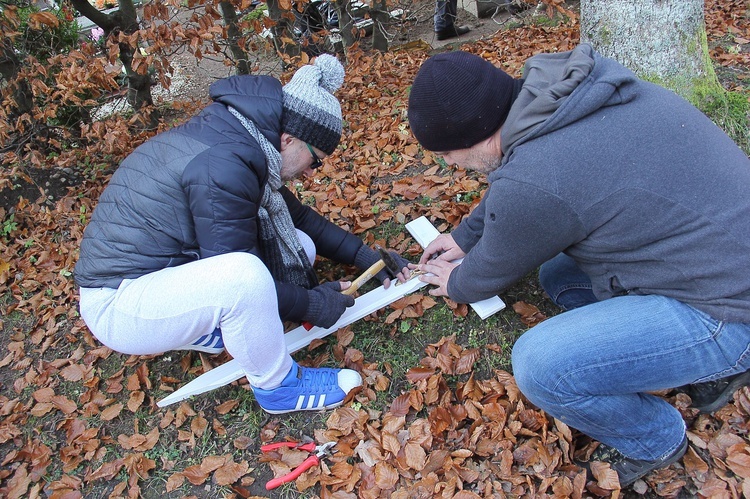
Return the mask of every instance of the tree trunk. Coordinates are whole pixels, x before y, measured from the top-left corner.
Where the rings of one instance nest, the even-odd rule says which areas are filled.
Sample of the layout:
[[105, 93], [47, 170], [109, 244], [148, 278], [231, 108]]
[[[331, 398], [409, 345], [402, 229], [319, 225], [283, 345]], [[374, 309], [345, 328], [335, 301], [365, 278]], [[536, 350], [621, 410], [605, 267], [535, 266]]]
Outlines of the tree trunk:
[[220, 8], [227, 30], [227, 37], [231, 53], [235, 64], [236, 74], [243, 75], [250, 74], [250, 70], [248, 54], [239, 44], [241, 37], [241, 33], [237, 25], [237, 14], [234, 6], [229, 0], [224, 0], [220, 2]]
[[[288, 0], [267, 0], [267, 4], [269, 16], [275, 24], [272, 28], [275, 47], [278, 53], [290, 56], [298, 56], [301, 52], [301, 47], [295, 40], [293, 33], [293, 28], [294, 16], [291, 12], [291, 2]], [[290, 7], [285, 8], [288, 4]]]
[[390, 19], [390, 18], [387, 8], [387, 0], [374, 0], [370, 11], [370, 15], [373, 21], [372, 44], [373, 48], [382, 52], [386, 52], [388, 49], [388, 39], [386, 35], [386, 27]]
[[133, 59], [135, 55], [135, 48], [126, 43], [119, 43], [120, 53], [119, 60], [123, 63], [128, 79], [128, 90], [127, 99], [129, 104], [137, 111], [146, 105], [150, 106], [153, 105], [153, 99], [151, 93], [151, 77], [148, 73], [144, 74], [140, 74], [133, 69]]
[[349, 9], [350, 1], [348, 0], [335, 0], [335, 6], [338, 12], [339, 24], [339, 31], [345, 48], [351, 47], [356, 41], [355, 31], [353, 20]]
[[664, 85], [687, 98], [691, 97], [697, 85], [718, 85], [708, 53], [705, 28], [703, 0], [581, 0], [580, 7], [581, 12], [580, 21], [581, 41], [590, 43], [603, 55], [614, 58], [635, 72], [639, 77]]
[[[111, 14], [106, 14], [98, 10], [86, 0], [71, 0], [71, 4], [82, 14], [104, 30], [106, 36], [119, 31], [127, 35], [131, 35], [139, 30], [139, 24], [136, 10], [132, 0], [119, 0], [119, 9]], [[133, 69], [133, 62], [136, 48], [126, 43], [119, 43], [120, 52], [119, 58], [122, 63], [128, 78], [128, 90], [127, 99], [129, 104], [139, 113], [144, 106], [153, 106], [153, 99], [151, 93], [151, 77], [147, 74], [141, 74]], [[147, 118], [147, 127], [156, 126], [158, 119], [158, 113], [152, 113]]]
[[21, 67], [21, 62], [16, 53], [11, 39], [7, 37], [3, 37], [0, 41], [0, 77], [11, 84], [16, 86], [13, 89], [12, 98], [15, 105], [13, 112], [8, 118], [10, 122], [16, 117], [31, 111], [33, 106], [33, 93], [29, 83], [25, 79], [16, 81], [16, 77]]

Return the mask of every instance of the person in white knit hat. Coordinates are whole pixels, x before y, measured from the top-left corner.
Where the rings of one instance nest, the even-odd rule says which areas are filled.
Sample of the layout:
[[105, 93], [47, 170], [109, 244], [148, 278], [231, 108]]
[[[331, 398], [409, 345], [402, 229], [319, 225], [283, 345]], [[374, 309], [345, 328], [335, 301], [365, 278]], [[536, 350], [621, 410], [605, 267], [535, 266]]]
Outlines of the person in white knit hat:
[[[341, 404], [349, 390], [362, 384], [360, 374], [350, 369], [300, 367], [286, 351], [282, 321], [308, 322], [330, 328], [355, 300], [342, 294], [349, 282], [330, 282], [319, 284], [312, 265], [317, 254], [364, 270], [380, 259], [378, 253], [353, 235], [331, 223], [295, 198], [284, 182], [312, 172], [338, 147], [342, 129], [341, 105], [333, 94], [344, 82], [344, 69], [335, 57], [323, 54], [311, 65], [301, 67], [286, 86], [270, 76], [236, 76], [216, 81], [209, 89], [213, 102], [188, 122], [156, 136], [139, 146], [122, 162], [102, 194], [84, 234], [74, 276], [80, 288], [80, 313], [94, 336], [105, 345], [120, 353], [146, 355], [184, 348], [219, 354], [225, 347], [244, 370], [260, 406], [269, 413], [327, 409]], [[408, 262], [394, 253], [403, 267], [399, 275], [377, 275], [388, 286], [392, 277], [405, 281]]]

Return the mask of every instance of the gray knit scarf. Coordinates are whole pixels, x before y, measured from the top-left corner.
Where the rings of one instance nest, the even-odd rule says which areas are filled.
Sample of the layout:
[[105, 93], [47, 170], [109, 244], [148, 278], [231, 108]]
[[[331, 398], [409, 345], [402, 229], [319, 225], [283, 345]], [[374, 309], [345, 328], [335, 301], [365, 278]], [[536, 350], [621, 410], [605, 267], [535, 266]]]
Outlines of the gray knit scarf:
[[278, 190], [283, 184], [280, 174], [282, 160], [279, 151], [260, 133], [255, 124], [232, 107], [228, 107], [229, 111], [242, 123], [245, 128], [259, 144], [267, 160], [269, 175], [258, 212], [260, 233], [260, 245], [264, 260], [274, 278], [280, 281], [299, 285], [309, 289], [318, 284], [317, 277], [298, 237], [286, 203]]

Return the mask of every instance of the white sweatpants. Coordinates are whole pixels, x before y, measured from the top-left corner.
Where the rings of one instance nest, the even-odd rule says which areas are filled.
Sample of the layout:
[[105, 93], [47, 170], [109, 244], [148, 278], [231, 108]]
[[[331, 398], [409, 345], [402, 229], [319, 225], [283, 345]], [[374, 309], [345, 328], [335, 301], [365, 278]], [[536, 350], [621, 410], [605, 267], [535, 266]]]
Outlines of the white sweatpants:
[[[267, 268], [259, 258], [247, 253], [229, 253], [154, 272], [135, 279], [123, 281], [118, 288], [80, 288], [80, 314], [94, 336], [107, 347], [124, 354], [149, 355], [177, 349], [220, 327], [226, 349], [243, 369], [252, 386], [267, 389], [278, 387], [291, 368], [292, 360], [286, 349], [282, 322], [279, 316], [274, 282]], [[301, 239], [311, 261], [316, 256], [312, 242], [305, 234]]]

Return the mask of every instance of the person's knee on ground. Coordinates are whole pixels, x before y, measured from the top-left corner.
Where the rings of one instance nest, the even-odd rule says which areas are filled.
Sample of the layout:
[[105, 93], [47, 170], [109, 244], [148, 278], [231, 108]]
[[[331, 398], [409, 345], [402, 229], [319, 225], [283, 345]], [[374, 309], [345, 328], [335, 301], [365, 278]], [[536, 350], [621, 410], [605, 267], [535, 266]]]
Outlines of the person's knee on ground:
[[[530, 342], [519, 344], [517, 342], [513, 350], [512, 366], [517, 385], [526, 398], [536, 406], [553, 416], [567, 422], [557, 409], [567, 405], [566, 399], [572, 401], [577, 398], [568, 394], [567, 399], [559, 388], [561, 376], [550, 373], [550, 363], [540, 358], [539, 352], [544, 350], [544, 346]], [[576, 465], [586, 470], [592, 480], [594, 476], [590, 465], [591, 460], [607, 462], [612, 470], [616, 472], [621, 486], [625, 487], [651, 472], [670, 465], [678, 460], [685, 454], [687, 447], [687, 438], [683, 436], [682, 442], [655, 460], [640, 460], [623, 455], [618, 449], [600, 442], [588, 461], [575, 461]]]
[[[606, 428], [609, 423], [602, 424], [602, 420], [592, 419], [581, 406], [576, 411], [575, 405], [593, 397], [583, 393], [574, 393], [576, 384], [567, 382], [574, 373], [561, 371], [565, 365], [572, 366], [571, 359], [558, 362], [558, 356], [545, 344], [541, 344], [538, 336], [527, 333], [515, 343], [512, 352], [512, 368], [517, 385], [522, 393], [530, 402], [550, 415], [579, 430], [574, 421], [566, 417], [566, 413], [584, 421], [588, 419], [599, 430]], [[617, 449], [601, 442], [589, 461], [605, 461], [617, 473], [621, 486], [627, 486], [654, 470], [668, 466], [681, 458], [687, 448], [687, 441], [683, 434], [683, 439], [676, 447], [671, 448], [654, 460], [643, 460], [626, 456]], [[589, 462], [576, 461], [576, 464], [591, 473]]]

